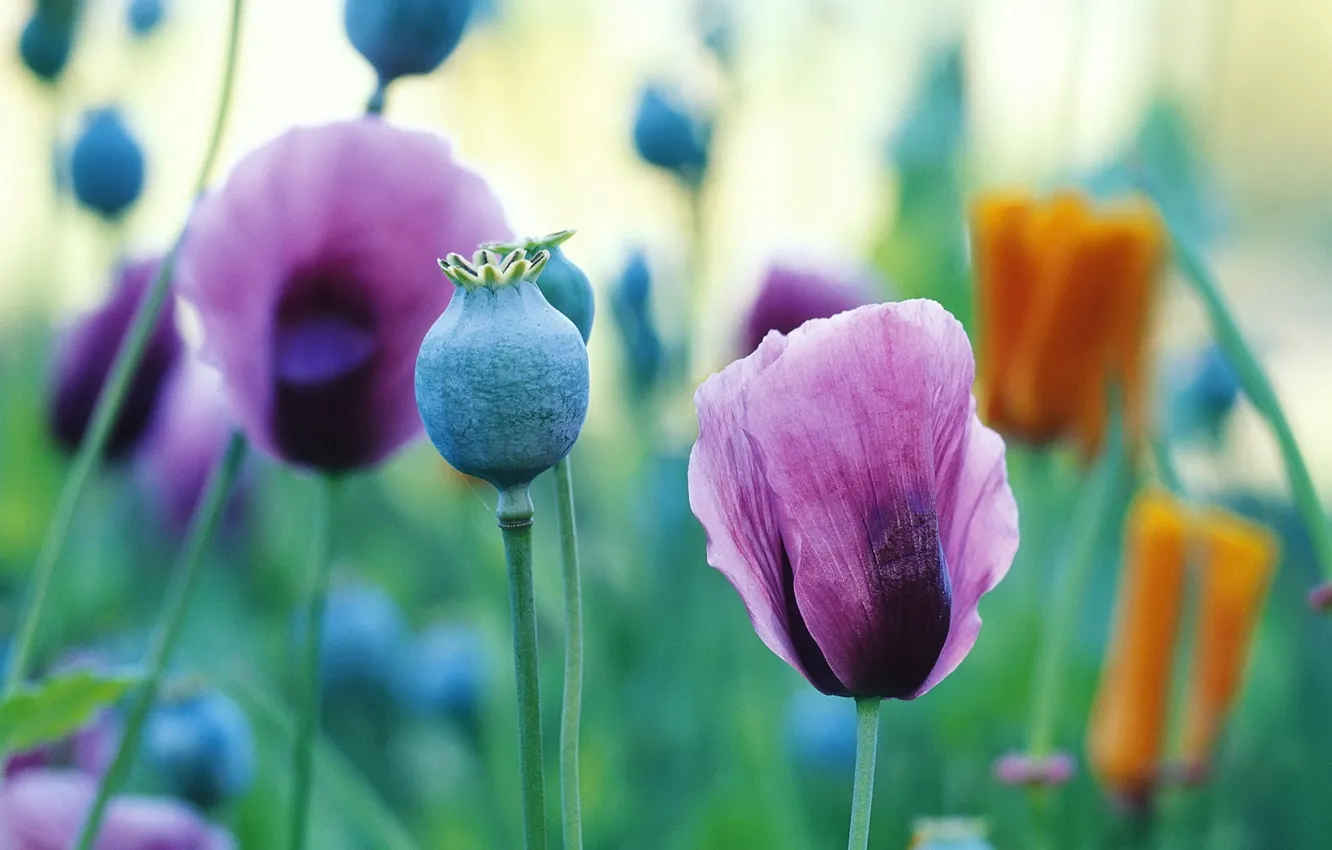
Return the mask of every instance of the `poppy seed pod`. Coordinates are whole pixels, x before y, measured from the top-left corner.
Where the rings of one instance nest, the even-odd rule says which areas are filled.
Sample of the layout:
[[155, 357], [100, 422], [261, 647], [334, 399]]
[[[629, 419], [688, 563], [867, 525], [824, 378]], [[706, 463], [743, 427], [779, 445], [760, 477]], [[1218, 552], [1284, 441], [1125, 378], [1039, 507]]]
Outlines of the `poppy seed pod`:
[[70, 165], [70, 175], [74, 193], [79, 203], [108, 219], [118, 219], [138, 198], [143, 188], [145, 176], [145, 160], [140, 144], [131, 133], [118, 108], [108, 107], [89, 111], [85, 116], [83, 129], [72, 150]]
[[417, 403], [428, 435], [442, 456], [460, 472], [485, 480], [503, 491], [526, 484], [568, 454], [580, 432], [588, 407], [589, 375], [586, 347], [576, 327], [545, 300], [535, 282], [550, 257], [544, 250], [529, 258], [522, 249], [503, 256], [482, 248], [471, 263], [455, 253], [439, 264], [457, 288], [448, 307], [426, 336], [418, 354], [415, 377]]
[[234, 701], [220, 692], [203, 692], [165, 703], [155, 708], [146, 728], [143, 747], [148, 760], [173, 793], [205, 811], [243, 792], [253, 780], [255, 769], [255, 744], [252, 730], [246, 715]]
[[67, 64], [72, 48], [74, 29], [73, 20], [65, 21], [45, 10], [38, 8], [24, 27], [19, 39], [19, 54], [23, 63], [33, 74], [46, 83], [54, 83], [59, 77]]
[[345, 7], [344, 21], [348, 37], [354, 47], [374, 67], [382, 87], [401, 76], [426, 74], [436, 69], [456, 48], [461, 39], [474, 6], [473, 0], [348, 0]]
[[689, 185], [696, 185], [701, 181], [707, 166], [711, 127], [708, 122], [690, 114], [673, 96], [660, 86], [648, 85], [641, 93], [634, 122], [633, 137], [635, 148], [642, 159], [653, 165], [671, 172]]
[[127, 10], [127, 21], [131, 32], [135, 37], [142, 38], [152, 34], [159, 26], [165, 16], [165, 8], [163, 0], [131, 0]]
[[651, 311], [651, 275], [646, 256], [640, 251], [636, 251], [611, 289], [610, 298], [612, 314], [622, 342], [628, 383], [636, 395], [645, 396], [651, 393], [663, 368], [664, 351]]
[[488, 243], [482, 246], [501, 255], [506, 255], [516, 249], [523, 249], [530, 257], [545, 249], [551, 256], [536, 282], [546, 300], [577, 327], [585, 343], [590, 339], [595, 310], [594, 296], [588, 276], [567, 258], [559, 246], [573, 236], [575, 231], [565, 230], [548, 236], [507, 243]]

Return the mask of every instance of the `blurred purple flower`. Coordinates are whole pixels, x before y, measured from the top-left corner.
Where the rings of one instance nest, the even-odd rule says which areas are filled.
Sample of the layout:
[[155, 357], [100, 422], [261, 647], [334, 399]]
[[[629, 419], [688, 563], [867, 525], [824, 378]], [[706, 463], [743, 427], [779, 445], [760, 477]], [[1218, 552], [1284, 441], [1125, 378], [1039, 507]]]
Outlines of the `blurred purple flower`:
[[193, 357], [182, 363], [165, 391], [158, 415], [144, 442], [145, 448], [137, 462], [140, 477], [154, 497], [161, 514], [173, 528], [182, 529], [186, 526], [217, 462], [221, 458], [234, 425], [218, 374]]
[[[75, 771], [42, 769], [26, 772], [6, 782], [0, 792], [0, 847], [4, 850], [63, 850], [73, 845], [97, 788], [97, 779]], [[114, 799], [108, 808], [95, 845], [96, 850], [234, 850], [236, 841], [224, 830], [210, 826], [185, 805], [166, 800], [126, 795]]]
[[1076, 762], [1070, 754], [1061, 751], [1041, 758], [1029, 756], [1024, 753], [1007, 753], [995, 762], [993, 769], [996, 780], [1005, 785], [1041, 786], [1048, 787], [1066, 784], [1073, 776], [1076, 770]]
[[[96, 402], [137, 310], [158, 274], [161, 260], [151, 259], [123, 265], [107, 301], [94, 311], [76, 321], [61, 342], [56, 356], [49, 412], [49, 427], [57, 444], [68, 453], [76, 451], [87, 430]], [[152, 332], [140, 364], [132, 380], [106, 444], [105, 457], [110, 460], [122, 458], [136, 448], [152, 420], [164, 383], [180, 357], [181, 341], [176, 326], [173, 306], [169, 298]]]
[[436, 258], [451, 252], [469, 253], [480, 242], [510, 237], [499, 203], [481, 178], [457, 164], [447, 143], [432, 134], [402, 130], [374, 119], [294, 129], [246, 156], [221, 190], [203, 199], [195, 210], [181, 258], [181, 291], [197, 305], [205, 335], [203, 357], [218, 366], [238, 424], [257, 446], [293, 464], [334, 472], [377, 464], [423, 431], [414, 396], [414, 365], [421, 339], [447, 304], [452, 289], [439, 275]]
[[834, 279], [821, 272], [800, 270], [778, 265], [769, 269], [744, 323], [741, 354], [746, 356], [756, 350], [769, 331], [789, 334], [810, 319], [827, 318], [870, 302], [863, 284]]
[[736, 586], [763, 643], [825, 693], [846, 696], [912, 699], [926, 692], [951, 672], [968, 653], [979, 631], [978, 601], [1007, 572], [1018, 545], [1017, 508], [1006, 478], [1003, 439], [978, 421], [971, 392], [975, 364], [962, 326], [935, 302], [918, 300], [858, 308], [833, 318], [809, 321], [788, 337], [772, 332], [754, 353], [706, 380], [695, 395], [701, 431], [689, 465], [690, 504], [708, 534], [708, 561]]
[[105, 709], [96, 714], [94, 719], [66, 738], [14, 754], [4, 764], [4, 778], [12, 777], [31, 770], [58, 766], [71, 767], [90, 776], [99, 777], [105, 773], [114, 757], [120, 734], [120, 726], [117, 714], [113, 710]]

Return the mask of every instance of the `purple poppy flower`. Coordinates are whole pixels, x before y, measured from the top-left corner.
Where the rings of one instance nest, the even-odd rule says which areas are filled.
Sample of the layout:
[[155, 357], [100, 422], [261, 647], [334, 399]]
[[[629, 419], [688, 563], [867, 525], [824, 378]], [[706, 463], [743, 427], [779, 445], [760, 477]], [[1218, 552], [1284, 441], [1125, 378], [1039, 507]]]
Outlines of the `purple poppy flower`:
[[[56, 357], [49, 411], [49, 427], [57, 444], [68, 453], [76, 451], [87, 430], [96, 402], [139, 306], [159, 273], [160, 259], [151, 259], [122, 265], [108, 300], [94, 311], [78, 320], [69, 330], [60, 344]], [[181, 346], [172, 304], [168, 298], [153, 331], [105, 446], [106, 459], [122, 459], [138, 445], [152, 419], [165, 382], [180, 356]]]
[[741, 344], [743, 356], [755, 351], [769, 331], [789, 334], [810, 319], [827, 318], [869, 303], [870, 299], [863, 283], [838, 280], [816, 271], [804, 271], [778, 265], [768, 269], [758, 295], [744, 321]]
[[105, 773], [114, 757], [121, 733], [118, 715], [113, 710], [102, 710], [88, 723], [62, 740], [45, 744], [14, 754], [4, 764], [4, 774], [6, 778], [37, 769], [61, 765], [68, 766], [97, 778]]
[[440, 278], [435, 259], [452, 251], [470, 253], [480, 242], [510, 238], [500, 205], [482, 179], [456, 163], [446, 142], [431, 134], [402, 130], [373, 119], [294, 129], [246, 156], [221, 190], [199, 201], [180, 260], [181, 292], [197, 305], [205, 336], [203, 357], [218, 366], [237, 423], [257, 446], [293, 464], [334, 472], [377, 464], [422, 430], [414, 396], [414, 366], [421, 340], [448, 303], [452, 288]]
[[218, 373], [192, 357], [183, 362], [167, 388], [158, 416], [144, 442], [145, 447], [136, 464], [140, 478], [152, 494], [165, 520], [178, 531], [185, 528], [214, 468], [222, 456], [234, 426]]
[[771, 332], [755, 352], [705, 381], [695, 395], [701, 429], [689, 466], [690, 503], [708, 535], [708, 559], [739, 591], [761, 640], [821, 691], [834, 695], [912, 699], [928, 691], [962, 662], [979, 632], [978, 600], [1006, 574], [1018, 545], [1017, 508], [1006, 479], [1003, 440], [976, 418], [971, 390], [975, 363], [962, 326], [935, 302], [917, 300], [864, 307], [831, 318], [809, 321], [789, 336]]
[[[4, 850], [65, 850], [73, 845], [97, 789], [97, 779], [76, 771], [45, 769], [25, 772], [6, 782], [0, 792], [0, 847]], [[185, 805], [173, 801], [126, 795], [114, 799], [108, 808], [95, 844], [95, 850], [234, 850], [236, 841], [224, 830], [210, 826]]]

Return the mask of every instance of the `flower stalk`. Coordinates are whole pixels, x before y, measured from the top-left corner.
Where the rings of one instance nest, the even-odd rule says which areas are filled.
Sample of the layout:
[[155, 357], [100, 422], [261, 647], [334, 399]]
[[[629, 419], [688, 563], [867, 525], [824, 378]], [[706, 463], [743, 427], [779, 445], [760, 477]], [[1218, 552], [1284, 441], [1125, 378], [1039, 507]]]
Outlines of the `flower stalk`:
[[856, 762], [851, 817], [847, 850], [864, 850], [868, 847], [875, 771], [877, 758], [878, 724], [881, 700], [877, 697], [856, 698], [857, 722], [857, 739]]
[[[7, 670], [0, 689], [0, 701], [10, 696], [29, 674], [35, 640], [52, 578], [87, 481], [103, 452], [135, 373], [146, 350], [159, 315], [166, 303], [174, 260], [184, 236], [183, 227], [140, 306], [117, 354], [95, 408], [86, 434], [72, 461], [34, 566], [32, 578], [19, 614]], [[244, 0], [233, 0], [218, 105], [209, 141], [194, 187], [194, 195], [202, 193], [214, 166], [230, 109], [238, 53], [240, 26]], [[0, 747], [0, 764], [7, 755]]]
[[561, 720], [560, 764], [564, 850], [582, 850], [581, 799], [579, 781], [579, 744], [583, 667], [583, 641], [580, 568], [573, 497], [573, 481], [568, 457], [555, 464], [554, 471], [557, 494], [557, 518], [561, 541], [565, 611], [565, 644], [564, 687]]
[[531, 537], [533, 510], [528, 483], [500, 490], [496, 515], [503, 538], [509, 577], [515, 670], [518, 708], [519, 766], [521, 775], [524, 846], [527, 850], [544, 850], [546, 843], [544, 816], [545, 806], [538, 667], [537, 628], [531, 557]]
[[147, 659], [145, 677], [133, 697], [113, 760], [103, 776], [76, 843], [77, 850], [91, 850], [111, 798], [127, 778], [139, 749], [138, 745], [145, 722], [156, 699], [165, 669], [177, 640], [197, 584], [203, 554], [217, 527], [247, 452], [247, 441], [238, 433], [233, 433], [222, 457], [213, 471], [198, 510], [192, 518], [187, 538], [173, 571], [173, 580], [161, 609], [151, 649]]
[[1195, 247], [1187, 239], [1176, 237], [1175, 242], [1175, 258], [1184, 278], [1202, 302], [1212, 326], [1216, 340], [1235, 369], [1245, 393], [1271, 430], [1278, 445], [1293, 499], [1301, 514], [1325, 577], [1332, 581], [1332, 535], [1297, 440], [1270, 381], [1235, 320], [1219, 289]]
[[305, 633], [301, 659], [301, 704], [292, 757], [292, 795], [290, 801], [290, 830], [288, 844], [289, 850], [300, 850], [305, 843], [312, 778], [314, 747], [321, 710], [321, 688], [320, 661], [330, 570], [329, 554], [333, 505], [338, 479], [326, 474], [319, 481], [307, 574], [307, 599], [304, 623]]

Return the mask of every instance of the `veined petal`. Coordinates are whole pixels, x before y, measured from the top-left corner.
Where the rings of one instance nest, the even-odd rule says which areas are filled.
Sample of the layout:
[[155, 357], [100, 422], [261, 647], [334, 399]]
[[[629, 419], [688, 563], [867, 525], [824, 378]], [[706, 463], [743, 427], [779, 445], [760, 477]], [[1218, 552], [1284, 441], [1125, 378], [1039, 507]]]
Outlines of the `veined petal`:
[[[909, 698], [920, 694], [939, 678], [931, 676], [947, 645], [953, 622], [968, 623], [977, 598], [1003, 573], [1016, 545], [1016, 517], [1006, 485], [996, 491], [992, 474], [971, 473], [972, 455], [984, 459], [992, 453], [983, 445], [973, 452], [973, 402], [970, 394], [974, 365], [962, 326], [933, 301], [912, 301], [860, 308], [829, 319], [809, 322], [790, 336], [784, 353], [750, 380], [741, 423], [756, 449], [770, 490], [781, 539], [791, 563], [793, 589], [799, 614], [845, 694]], [[971, 506], [981, 511], [997, 510], [1000, 518], [978, 524], [956, 513], [957, 505], [940, 500], [939, 481], [947, 482], [946, 499], [964, 504], [963, 496], [1001, 495], [993, 504]], [[969, 551], [992, 546], [1001, 556], [978, 571], [963, 560]], [[963, 546], [972, 531], [1004, 529], [1012, 535]], [[974, 639], [974, 632], [948, 654], [952, 669]]]
[[784, 588], [782, 545], [766, 482], [754, 448], [740, 430], [740, 418], [748, 383], [783, 352], [788, 341], [779, 333], [769, 334], [752, 355], [736, 361], [704, 382], [694, 395], [701, 433], [690, 454], [688, 473], [690, 506], [707, 533], [707, 562], [724, 574], [740, 594], [759, 638], [778, 656], [804, 673], [789, 633], [787, 592]]

